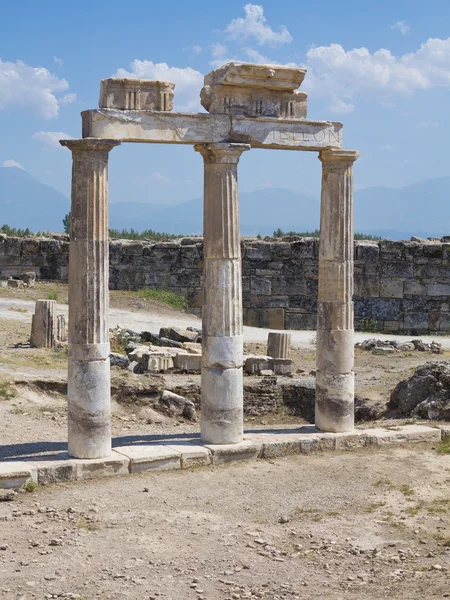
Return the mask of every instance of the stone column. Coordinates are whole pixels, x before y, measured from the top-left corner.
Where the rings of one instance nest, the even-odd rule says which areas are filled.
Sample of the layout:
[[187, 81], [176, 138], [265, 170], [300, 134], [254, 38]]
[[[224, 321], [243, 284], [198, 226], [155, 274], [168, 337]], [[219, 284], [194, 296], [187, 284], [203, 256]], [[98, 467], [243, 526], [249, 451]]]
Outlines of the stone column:
[[108, 322], [109, 292], [108, 288], [109, 264], [107, 168], [109, 151], [121, 141], [86, 139], [64, 140], [60, 143], [71, 150], [73, 159], [69, 266], [68, 409], [68, 450], [70, 455], [79, 458], [102, 458], [111, 454], [109, 333]]
[[320, 152], [319, 157], [322, 163], [322, 183], [320, 229], [319, 272], [316, 380], [315, 424], [320, 430], [332, 432], [341, 432], [353, 430], [354, 425], [354, 323], [352, 298], [353, 294], [353, 190], [352, 167], [354, 162], [359, 156], [358, 152], [349, 150], [329, 149]]
[[242, 284], [237, 176], [237, 166], [242, 152], [250, 149], [250, 145], [234, 143], [197, 144], [194, 149], [202, 154], [204, 161], [204, 299], [203, 305], [201, 435], [203, 443], [228, 444], [242, 442], [243, 432], [243, 341]]
[[56, 300], [37, 300], [35, 304], [35, 313], [32, 317], [32, 325], [30, 342], [34, 346], [41, 348], [54, 348], [56, 336]]

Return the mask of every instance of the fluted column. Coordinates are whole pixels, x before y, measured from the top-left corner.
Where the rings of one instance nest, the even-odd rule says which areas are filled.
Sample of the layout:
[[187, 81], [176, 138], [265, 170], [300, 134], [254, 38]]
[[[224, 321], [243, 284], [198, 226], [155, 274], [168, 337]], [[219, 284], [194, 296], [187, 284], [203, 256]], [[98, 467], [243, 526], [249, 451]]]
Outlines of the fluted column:
[[109, 268], [107, 168], [109, 151], [121, 142], [114, 140], [85, 139], [64, 140], [60, 143], [71, 150], [73, 159], [69, 267], [69, 322], [68, 407], [68, 450], [70, 455], [79, 458], [100, 458], [111, 455], [110, 393], [109, 333], [108, 322], [109, 292], [108, 288]]
[[322, 183], [320, 229], [317, 352], [315, 422], [317, 427], [323, 431], [340, 432], [352, 430], [354, 426], [354, 352], [353, 285], [353, 189], [352, 166], [359, 155], [357, 151], [331, 149], [320, 152], [319, 157], [322, 163]]
[[202, 373], [201, 438], [205, 443], [224, 444], [241, 442], [243, 435], [243, 328], [242, 305], [242, 282], [237, 179], [237, 166], [242, 152], [250, 149], [250, 145], [229, 143], [195, 145], [195, 150], [200, 152], [204, 160], [204, 280]]

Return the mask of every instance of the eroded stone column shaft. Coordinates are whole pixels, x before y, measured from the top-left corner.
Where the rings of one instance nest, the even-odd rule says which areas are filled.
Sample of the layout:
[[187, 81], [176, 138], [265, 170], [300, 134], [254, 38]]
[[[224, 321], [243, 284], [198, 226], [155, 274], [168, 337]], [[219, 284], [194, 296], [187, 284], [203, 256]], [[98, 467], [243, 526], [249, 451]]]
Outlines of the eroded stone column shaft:
[[204, 281], [201, 425], [201, 438], [205, 443], [222, 444], [241, 442], [243, 435], [243, 328], [242, 305], [242, 282], [237, 179], [237, 167], [241, 153], [251, 148], [247, 144], [219, 143], [204, 145], [198, 144], [194, 148], [202, 154], [204, 161]]
[[359, 155], [357, 151], [331, 149], [320, 152], [319, 157], [322, 163], [322, 183], [320, 229], [318, 315], [317, 333], [315, 422], [317, 427], [323, 431], [340, 432], [352, 430], [354, 426], [354, 358], [353, 289], [353, 189], [352, 166]]
[[72, 151], [73, 164], [72, 175], [71, 220], [69, 264], [69, 299], [68, 430], [68, 450], [70, 455], [79, 458], [100, 458], [111, 454], [109, 334], [108, 321], [109, 293], [108, 287], [109, 265], [107, 172], [109, 151], [121, 142], [114, 140], [77, 139], [60, 142]]

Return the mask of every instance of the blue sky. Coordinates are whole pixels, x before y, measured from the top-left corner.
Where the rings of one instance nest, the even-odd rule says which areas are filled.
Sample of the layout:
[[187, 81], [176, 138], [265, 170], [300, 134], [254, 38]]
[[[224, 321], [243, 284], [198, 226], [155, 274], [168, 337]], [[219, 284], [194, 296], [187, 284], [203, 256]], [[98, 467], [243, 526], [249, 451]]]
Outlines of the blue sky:
[[[309, 70], [302, 88], [309, 93], [308, 118], [344, 121], [344, 147], [359, 150], [362, 155], [355, 168], [355, 184], [358, 188], [377, 186], [400, 187], [423, 179], [450, 175], [450, 162], [447, 139], [450, 135], [450, 2], [446, 0], [389, 0], [264, 1], [250, 4], [240, 1], [153, 2], [136, 0], [128, 4], [121, 1], [72, 2], [23, 0], [16, 3], [0, 3], [0, 165], [18, 164], [39, 180], [70, 195], [71, 152], [58, 146], [59, 137], [81, 137], [80, 111], [97, 106], [100, 79], [118, 74], [176, 81], [175, 110], [201, 111], [198, 96], [205, 73], [230, 59], [306, 66]], [[110, 200], [176, 203], [202, 195], [203, 160], [191, 147], [124, 144], [110, 154]], [[320, 164], [315, 153], [252, 150], [240, 159], [240, 191], [251, 191], [264, 187], [285, 188], [318, 197], [320, 188]]]

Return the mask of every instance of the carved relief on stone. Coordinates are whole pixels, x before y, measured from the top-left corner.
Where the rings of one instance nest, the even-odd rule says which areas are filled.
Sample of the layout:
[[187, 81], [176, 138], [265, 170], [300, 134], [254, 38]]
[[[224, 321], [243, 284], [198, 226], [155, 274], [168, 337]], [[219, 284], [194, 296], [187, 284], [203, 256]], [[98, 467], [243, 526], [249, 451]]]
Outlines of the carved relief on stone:
[[173, 102], [175, 83], [166, 81], [158, 81], [138, 79], [120, 78], [109, 78], [101, 80], [99, 104], [99, 108], [112, 108], [122, 110], [170, 111], [173, 109]]
[[202, 106], [212, 114], [229, 114], [234, 116], [259, 117], [270, 117], [290, 119], [304, 119], [307, 115], [307, 93], [297, 91], [303, 80], [307, 69], [270, 65], [261, 65], [230, 62], [216, 70], [212, 71], [205, 76], [204, 85], [200, 94]]

